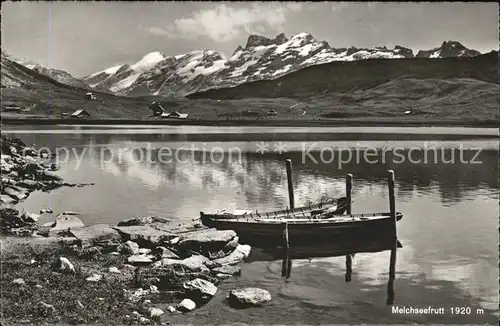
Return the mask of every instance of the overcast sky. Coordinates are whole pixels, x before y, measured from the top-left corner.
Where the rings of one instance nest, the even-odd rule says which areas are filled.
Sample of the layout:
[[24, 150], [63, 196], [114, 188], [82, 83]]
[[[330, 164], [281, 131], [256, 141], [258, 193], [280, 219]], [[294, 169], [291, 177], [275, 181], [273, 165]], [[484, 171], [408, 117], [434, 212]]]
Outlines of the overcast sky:
[[199, 49], [212, 49], [230, 56], [238, 45], [245, 45], [250, 33], [273, 37], [282, 32], [288, 37], [299, 32], [310, 32], [317, 40], [326, 40], [332, 47], [364, 47], [401, 45], [414, 49], [428, 49], [439, 46], [444, 40], [456, 40], [468, 47], [485, 53], [498, 48], [498, 3], [356, 3], [240, 2], [107, 2], [2, 2], [1, 38], [3, 50], [13, 56], [31, 60], [47, 67], [62, 69], [79, 77], [119, 64], [137, 62], [144, 54], [154, 51], [161, 51], [171, 56]]

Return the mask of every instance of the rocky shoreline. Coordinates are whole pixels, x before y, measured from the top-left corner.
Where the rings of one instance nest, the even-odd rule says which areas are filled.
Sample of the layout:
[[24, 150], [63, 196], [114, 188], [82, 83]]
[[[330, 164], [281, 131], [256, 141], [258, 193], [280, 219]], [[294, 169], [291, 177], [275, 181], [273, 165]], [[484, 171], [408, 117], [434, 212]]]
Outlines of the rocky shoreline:
[[[85, 225], [76, 212], [61, 212], [52, 223], [38, 224], [39, 215], [20, 211], [12, 205], [27, 197], [32, 191], [39, 190], [47, 191], [67, 185], [54, 171], [55, 167], [44, 164], [33, 149], [27, 147], [20, 141], [2, 136], [2, 199], [0, 211], [0, 227], [2, 234], [2, 256], [3, 268], [1, 284], [5, 290], [0, 300], [4, 309], [2, 318], [5, 323], [20, 323], [121, 324], [168, 324], [168, 313], [185, 313], [204, 305], [216, 294], [218, 284], [224, 279], [241, 275], [241, 269], [238, 265], [249, 256], [251, 249], [250, 245], [241, 244], [235, 232], [230, 230], [222, 231], [206, 228], [198, 222], [181, 223], [177, 220], [163, 217], [151, 216], [124, 220], [115, 225]], [[271, 300], [270, 294], [265, 290], [253, 288], [231, 290], [227, 297], [229, 306], [236, 308], [263, 305]], [[40, 214], [53, 213], [48, 209], [44, 209]]]

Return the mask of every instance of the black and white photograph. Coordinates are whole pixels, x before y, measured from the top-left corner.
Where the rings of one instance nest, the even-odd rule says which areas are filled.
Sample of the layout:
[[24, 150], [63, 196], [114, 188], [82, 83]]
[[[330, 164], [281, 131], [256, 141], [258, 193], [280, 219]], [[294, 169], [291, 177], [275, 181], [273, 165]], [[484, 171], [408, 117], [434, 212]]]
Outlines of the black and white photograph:
[[499, 316], [499, 2], [459, 2], [69, 1], [6, 1], [1, 3], [0, 325], [388, 325], [403, 324], [499, 325]]

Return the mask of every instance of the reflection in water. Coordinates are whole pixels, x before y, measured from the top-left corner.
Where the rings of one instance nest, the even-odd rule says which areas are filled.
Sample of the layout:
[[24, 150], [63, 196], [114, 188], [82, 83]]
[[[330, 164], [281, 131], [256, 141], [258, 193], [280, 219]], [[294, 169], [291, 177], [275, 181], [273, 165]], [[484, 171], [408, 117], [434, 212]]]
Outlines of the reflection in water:
[[394, 283], [396, 276], [396, 255], [397, 249], [403, 247], [399, 241], [394, 239], [394, 233], [387, 234], [376, 234], [360, 239], [344, 238], [340, 237], [335, 239], [328, 243], [322, 242], [315, 242], [304, 245], [305, 244], [287, 246], [285, 240], [281, 249], [277, 247], [260, 246], [258, 242], [252, 243], [252, 252], [249, 261], [272, 261], [278, 259], [282, 259], [281, 270], [281, 275], [285, 280], [285, 282], [289, 282], [292, 272], [292, 263], [293, 259], [309, 259], [323, 257], [330, 257], [345, 256], [345, 282], [348, 283], [352, 281], [352, 263], [356, 254], [363, 253], [373, 253], [385, 251], [390, 251], [390, 256], [387, 262], [388, 277], [387, 284], [387, 293], [386, 304], [390, 305], [394, 304]]

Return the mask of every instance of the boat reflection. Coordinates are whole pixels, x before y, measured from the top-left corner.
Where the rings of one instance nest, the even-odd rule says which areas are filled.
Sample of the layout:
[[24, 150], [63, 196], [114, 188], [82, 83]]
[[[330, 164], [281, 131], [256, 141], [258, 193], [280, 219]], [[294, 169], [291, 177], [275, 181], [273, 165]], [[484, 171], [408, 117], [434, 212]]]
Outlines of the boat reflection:
[[387, 287], [387, 297], [386, 304], [391, 306], [394, 302], [394, 288], [396, 257], [397, 248], [403, 248], [402, 243], [390, 235], [382, 234], [365, 237], [362, 239], [353, 239], [337, 238], [328, 243], [320, 242], [296, 245], [290, 244], [289, 249], [285, 246], [277, 246], [261, 245], [254, 243], [252, 248], [252, 252], [248, 259], [249, 262], [258, 261], [272, 261], [282, 259], [282, 264], [281, 275], [287, 283], [291, 277], [292, 263], [292, 259], [306, 259], [345, 256], [345, 282], [351, 282], [352, 278], [352, 263], [356, 253], [373, 253], [391, 250], [389, 262], [389, 275]]

